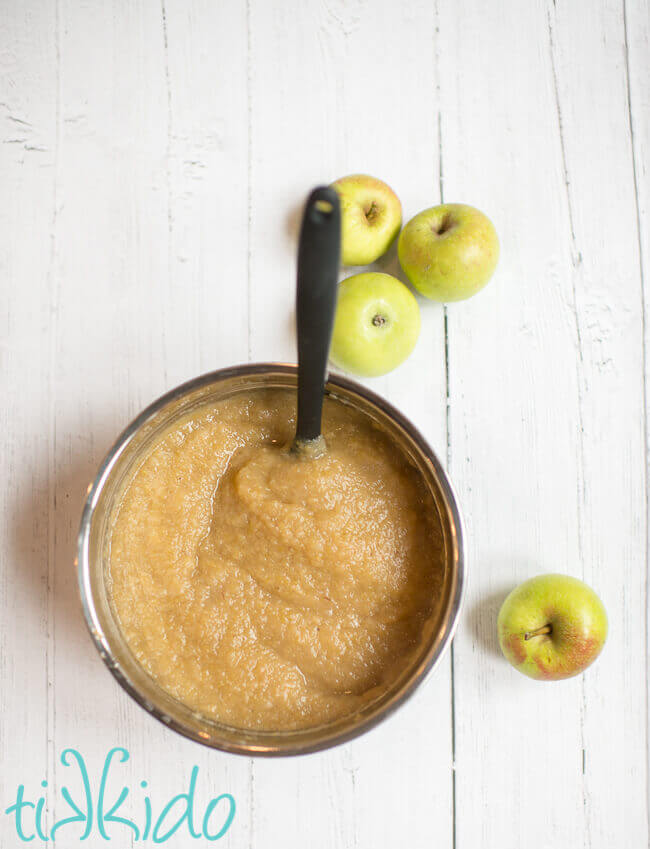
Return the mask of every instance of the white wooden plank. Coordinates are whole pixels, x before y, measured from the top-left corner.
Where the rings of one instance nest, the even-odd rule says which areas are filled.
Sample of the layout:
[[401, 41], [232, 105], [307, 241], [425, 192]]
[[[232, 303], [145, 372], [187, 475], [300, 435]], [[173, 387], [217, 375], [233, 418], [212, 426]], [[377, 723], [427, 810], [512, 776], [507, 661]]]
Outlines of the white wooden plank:
[[[434, 15], [429, 3], [416, 2], [398, 17], [390, 4], [273, 4], [253, 2], [251, 18], [252, 139], [251, 352], [252, 359], [284, 358], [295, 361], [294, 329], [286, 322], [293, 309], [296, 239], [300, 208], [310, 187], [359, 170], [387, 180], [401, 197], [406, 217], [437, 201], [438, 149], [433, 47]], [[307, 836], [314, 847], [337, 845], [390, 846], [405, 842], [414, 847], [451, 844], [451, 700], [448, 658], [418, 697], [390, 721], [361, 740], [331, 752], [285, 763], [255, 763], [254, 845], [298, 845]], [[367, 384], [402, 407], [441, 451], [445, 446], [444, 316], [430, 304], [423, 312], [422, 338], [414, 355], [398, 372]], [[396, 272], [394, 251], [379, 267]], [[286, 799], [294, 800], [288, 814]]]
[[[187, 787], [192, 766], [200, 768], [199, 798], [231, 790], [241, 810], [225, 844], [238, 845], [247, 810], [248, 765], [245, 760], [219, 756], [162, 728], [126, 697], [102, 667], [79, 617], [75, 573], [69, 568], [85, 486], [110, 442], [138, 409], [165, 390], [205, 370], [245, 359], [247, 314], [245, 279], [247, 251], [246, 163], [245, 159], [246, 117], [239, 93], [245, 86], [245, 18], [237, 3], [214, 7], [206, 25], [206, 4], [74, 4], [62, 10], [60, 188], [61, 205], [55, 237], [59, 293], [56, 358], [51, 364], [57, 400], [53, 421], [57, 439], [57, 530], [55, 602], [56, 652], [56, 752], [71, 744], [83, 753], [96, 776], [110, 747], [121, 744], [131, 752], [131, 760], [118, 771], [132, 791], [131, 813], [141, 812], [141, 779], [147, 779], [155, 810]], [[165, 845], [186, 846], [187, 834], [181, 832]]]
[[[53, 732], [48, 711], [48, 693], [52, 685], [52, 657], [48, 640], [48, 553], [53, 545], [55, 529], [52, 519], [54, 484], [51, 477], [52, 435], [47, 425], [51, 396], [47, 366], [51, 345], [53, 283], [50, 239], [55, 207], [56, 50], [52, 34], [57, 30], [54, 10], [44, 2], [27, 2], [18, 7], [2, 7], [0, 17], [3, 48], [0, 63], [0, 171], [4, 198], [0, 210], [0, 261], [2, 297], [0, 308], [0, 383], [3, 398], [1, 417], [3, 484], [0, 491], [0, 637], [0, 798], [7, 801], [2, 810], [14, 802], [18, 785], [24, 782], [26, 793], [39, 796], [41, 780], [48, 780], [47, 742]], [[4, 815], [0, 824], [0, 845], [15, 845], [17, 838], [12, 821]]]
[[[135, 86], [129, 56], [140, 26], [152, 27], [158, 20], [152, 14], [142, 20], [143, 7], [134, 7], [123, 31], [111, 5], [74, 4], [60, 7], [60, 86], [58, 211], [53, 247], [58, 298], [55, 353], [49, 365], [55, 396], [52, 427], [56, 435], [57, 543], [54, 555], [55, 713], [56, 729], [52, 746], [57, 768], [52, 790], [57, 795], [52, 817], [60, 817], [66, 807], [60, 800], [60, 786], [71, 781], [70, 774], [57, 760], [63, 748], [73, 746], [83, 755], [93, 776], [98, 776], [107, 751], [118, 744], [130, 749], [132, 736], [141, 716], [100, 664], [80, 615], [73, 559], [75, 541], [85, 488], [112, 440], [143, 402], [165, 386], [160, 363], [164, 347], [160, 343], [152, 356], [146, 357], [147, 339], [154, 325], [140, 319], [153, 311], [145, 306], [152, 295], [151, 280], [162, 279], [166, 256], [159, 247], [166, 239], [166, 220], [156, 213], [157, 197], [149, 207], [143, 249], [138, 240], [139, 220], [147, 206], [138, 175], [155, 180], [155, 138], [164, 136], [164, 89], [150, 85], [155, 78], [145, 52]], [[137, 114], [139, 143], [151, 146], [134, 156], [135, 133], [130, 128]], [[142, 776], [130, 776], [135, 760], [125, 768], [125, 783], [131, 785]], [[150, 83], [146, 104], [140, 81]], [[153, 239], [158, 244], [155, 253], [147, 249]], [[159, 381], [155, 389], [142, 383]], [[127, 39], [118, 47], [119, 35]]]
[[[647, 0], [624, 3], [624, 28], [628, 107], [634, 169], [635, 202], [639, 243], [639, 266], [643, 281], [645, 384], [646, 423], [645, 428], [646, 470], [647, 475], [649, 416], [648, 406], [650, 362], [648, 358], [650, 343], [648, 324], [650, 249], [650, 88], [648, 84], [650, 48], [650, 7]], [[648, 657], [650, 652], [649, 635], [647, 624], [650, 613], [648, 606], [648, 524], [646, 524], [646, 583], [645, 589], [646, 643], [646, 689], [645, 706], [641, 697], [635, 700], [638, 710], [644, 713], [646, 740], [646, 747], [650, 746], [647, 729], [650, 725], [650, 693], [648, 689]], [[648, 781], [649, 766], [646, 760], [645, 782], [646, 786], [646, 810], [650, 810], [650, 785]], [[648, 504], [646, 479], [646, 509]], [[646, 512], [646, 523], [650, 521]]]
[[[573, 7], [563, 35], [564, 59], [551, 51], [539, 33], [556, 23], [556, 10], [537, 4], [535, 16], [525, 16], [517, 3], [488, 9], [469, 2], [441, 19], [442, 77], [452, 76], [443, 123], [446, 198], [471, 201], [491, 212], [503, 237], [503, 259], [495, 282], [473, 302], [450, 309], [452, 468], [467, 508], [475, 565], [468, 620], [457, 641], [457, 810], [474, 809], [483, 815], [458, 819], [458, 846], [535, 840], [539, 846], [645, 844], [645, 778], [635, 792], [625, 783], [627, 798], [612, 792], [612, 769], [622, 783], [627, 768], [638, 772], [639, 755], [632, 749], [627, 702], [640, 692], [644, 677], [639, 650], [630, 652], [631, 633], [645, 630], [638, 598], [643, 589], [642, 564], [645, 540], [641, 381], [639, 284], [630, 178], [629, 136], [609, 113], [625, 118], [621, 69], [620, 10], [584, 16], [584, 8]], [[509, 586], [534, 573], [555, 570], [583, 576], [602, 593], [611, 616], [612, 635], [605, 656], [584, 678], [548, 687], [519, 678], [495, 657], [494, 620], [499, 603]], [[555, 85], [581, 118], [558, 115]], [[508, 67], [492, 58], [507, 53]], [[595, 199], [606, 199], [602, 216]], [[605, 726], [611, 742], [602, 742]]]
[[[648, 845], [648, 827], [646, 800], [646, 719], [641, 709], [630, 710], [632, 703], [641, 707], [645, 694], [647, 667], [646, 647], [639, 636], [645, 633], [646, 575], [646, 504], [643, 342], [643, 304], [633, 154], [630, 131], [624, 23], [621, 4], [604, 0], [593, 5], [587, 21], [567, 4], [549, 12], [570, 217], [573, 266], [568, 270], [573, 280], [578, 329], [580, 334], [579, 392], [583, 486], [579, 516], [584, 578], [601, 592], [610, 612], [610, 637], [606, 655], [582, 681], [585, 819], [588, 838], [593, 846]], [[589, 72], [589, 67], [598, 67], [598, 83]]]
[[510, 2], [488, 5], [470, 1], [441, 5], [439, 31], [444, 200], [475, 204], [493, 218], [502, 242], [502, 257], [495, 279], [476, 298], [449, 307], [451, 469], [467, 518], [471, 572], [468, 608], [455, 643], [457, 847], [523, 845], [533, 840], [539, 847], [583, 845], [586, 835], [582, 810], [581, 681], [545, 687], [520, 676], [499, 657], [496, 642], [496, 616], [500, 602], [516, 583], [536, 573], [555, 570], [582, 573], [578, 536], [579, 427], [576, 338], [565, 193], [548, 43], [545, 5]]

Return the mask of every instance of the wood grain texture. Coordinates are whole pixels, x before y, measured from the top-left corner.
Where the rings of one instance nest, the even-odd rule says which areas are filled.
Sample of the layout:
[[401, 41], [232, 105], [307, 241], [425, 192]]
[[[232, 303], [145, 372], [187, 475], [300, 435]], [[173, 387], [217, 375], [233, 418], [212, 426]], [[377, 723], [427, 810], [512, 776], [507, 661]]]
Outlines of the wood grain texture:
[[19, 781], [36, 788], [49, 777], [48, 745], [54, 734], [49, 706], [54, 680], [51, 646], [52, 574], [47, 565], [57, 537], [53, 517], [55, 490], [53, 471], [54, 436], [50, 427], [53, 393], [49, 369], [56, 309], [56, 285], [53, 272], [52, 233], [56, 216], [55, 176], [56, 160], [54, 141], [57, 118], [56, 49], [50, 34], [57, 28], [55, 14], [39, 1], [0, 10], [0, 25], [4, 44], [0, 56], [0, 141], [0, 162], [4, 203], [0, 206], [2, 297], [0, 305], [0, 368], [3, 400], [1, 416], [3, 485], [0, 489], [0, 709], [3, 717], [0, 723], [0, 794], [9, 806]]
[[[565, 238], [564, 184], [544, 6], [535, 3], [524, 20], [516, 3], [482, 6], [469, 2], [440, 8], [441, 95], [444, 198], [448, 201], [472, 202], [493, 218], [502, 243], [502, 256], [496, 280], [474, 300], [449, 306], [451, 472], [463, 504], [468, 528], [471, 581], [467, 609], [455, 643], [457, 845], [523, 845], [533, 837], [544, 845], [580, 846], [584, 841], [581, 774], [580, 680], [545, 688], [520, 676], [499, 660], [494, 618], [505, 595], [518, 581], [540, 572], [580, 570], [576, 522], [579, 474], [578, 462], [577, 349], [570, 274], [571, 258]], [[507, 63], [490, 60], [507, 55]]]
[[[642, 685], [645, 675], [644, 621], [645, 573], [645, 476], [643, 370], [643, 320], [625, 78], [621, 8], [602, 3], [586, 18], [577, 6], [537, 4], [524, 21], [515, 3], [480, 9], [471, 3], [446, 7], [441, 17], [442, 64], [462, 68], [442, 95], [445, 199], [473, 200], [493, 215], [504, 240], [499, 280], [471, 302], [449, 310], [451, 467], [467, 516], [474, 572], [468, 612], [456, 643], [457, 809], [482, 810], [484, 816], [458, 819], [458, 845], [504, 845], [536, 839], [539, 845], [606, 846], [619, 841], [645, 846], [648, 837], [644, 787], [646, 740]], [[505, 593], [521, 579], [545, 570], [567, 572], [583, 577], [603, 595], [611, 617], [610, 643], [600, 663], [584, 677], [544, 689], [495, 662], [494, 616]], [[508, 55], [508, 65], [489, 62], [495, 54]]]
[[[648, 84], [648, 57], [650, 53], [650, 6], [646, 0], [638, 3], [625, 3], [623, 9], [623, 22], [625, 46], [625, 66], [627, 85], [628, 124], [632, 150], [633, 162], [632, 166], [637, 224], [639, 271], [642, 285], [645, 382], [645, 402], [646, 406], [645, 427], [646, 485], [646, 584], [643, 598], [646, 636], [645, 647], [645, 664], [646, 684], [644, 712], [646, 744], [649, 745], [648, 729], [650, 716], [649, 709], [648, 671], [650, 647], [648, 625], [649, 608], [648, 587], [648, 548], [649, 530], [647, 465], [648, 459], [648, 437], [650, 421], [648, 409], [650, 362], [648, 355], [650, 348], [650, 338], [648, 328], [648, 304], [650, 300], [650, 282], [649, 278], [650, 260], [650, 92]], [[646, 786], [646, 810], [650, 812], [650, 785], [648, 781], [648, 763], [646, 759], [645, 773], [636, 779]], [[638, 703], [643, 704], [643, 696], [638, 694]]]
[[[625, 787], [628, 780], [643, 787], [646, 771], [646, 752], [638, 744], [646, 736], [646, 719], [641, 710], [630, 711], [630, 704], [644, 702], [638, 687], [647, 671], [646, 646], [633, 636], [643, 634], [646, 602], [646, 491], [643, 352], [644, 348], [644, 303], [641, 274], [634, 162], [627, 97], [628, 80], [625, 58], [625, 24], [620, 3], [603, 2], [582, 25], [579, 52], [572, 34], [582, 22], [570, 6], [550, 11], [551, 45], [557, 80], [557, 104], [567, 188], [566, 202], [570, 228], [579, 358], [582, 489], [578, 513], [583, 577], [606, 598], [611, 622], [608, 653], [582, 682], [585, 826], [590, 844], [643, 843], [647, 838], [647, 813], [642, 799]], [[599, 78], [595, 79], [587, 58], [598, 56]], [[605, 216], [592, 214], [605, 199]]]
[[[95, 776], [109, 747], [123, 744], [132, 754], [118, 778], [135, 789], [130, 810], [137, 815], [139, 782], [146, 778], [155, 808], [186, 787], [193, 765], [200, 767], [199, 801], [230, 790], [239, 808], [225, 846], [393, 847], [640, 847], [648, 845], [647, 427], [650, 108], [648, 0], [541, 0], [487, 4], [472, 0], [414, 0], [401, 9], [384, 0], [309, 0], [292, 2], [181, 0], [8, 0], [0, 9], [0, 173], [6, 202], [0, 208], [0, 366], [4, 484], [0, 498], [0, 811], [9, 805], [19, 782], [35, 796], [46, 778], [50, 818], [61, 814], [60, 788], [77, 786], [58, 756], [67, 745], [81, 750]], [[492, 216], [502, 240], [502, 259], [494, 282], [473, 300], [445, 308], [421, 300], [423, 330], [416, 351], [402, 368], [368, 384], [410, 415], [449, 466], [467, 520], [470, 590], [454, 649], [408, 706], [366, 737], [330, 752], [278, 762], [224, 756], [175, 737], [134, 705], [105, 671], [84, 629], [72, 566], [78, 521], [86, 486], [115, 435], [150, 399], [195, 374], [241, 361], [295, 358], [293, 306], [296, 238], [302, 202], [311, 186], [357, 170], [375, 174], [390, 183], [402, 199], [405, 219], [440, 200], [473, 203]], [[610, 641], [599, 663], [581, 678], [546, 687], [521, 678], [498, 656], [494, 622], [500, 602], [516, 582], [544, 570], [583, 576], [602, 595], [610, 616]], [[0, 849], [17, 845], [10, 819], [0, 815]], [[377, 267], [399, 275], [394, 247]], [[181, 835], [165, 845], [188, 846]]]

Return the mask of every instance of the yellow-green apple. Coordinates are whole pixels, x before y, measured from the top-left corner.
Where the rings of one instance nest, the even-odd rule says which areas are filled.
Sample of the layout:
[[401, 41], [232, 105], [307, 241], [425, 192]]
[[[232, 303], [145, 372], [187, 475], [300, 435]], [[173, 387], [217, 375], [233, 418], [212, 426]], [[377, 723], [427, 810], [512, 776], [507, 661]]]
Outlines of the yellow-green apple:
[[546, 574], [527, 580], [511, 592], [503, 603], [498, 616], [498, 637], [503, 654], [516, 669], [529, 677], [541, 680], [559, 680], [577, 675], [589, 666], [599, 655], [606, 640], [608, 627], [606, 612], [600, 599], [590, 587], [578, 579], [563, 574]]
[[415, 346], [420, 330], [420, 315], [418, 303], [412, 292], [398, 279], [385, 273], [367, 272], [349, 277], [340, 283], [330, 355], [332, 362], [344, 370], [363, 376], [370, 377], [382, 375], [394, 369], [407, 358]]
[[339, 196], [341, 207], [342, 263], [347, 266], [364, 265], [372, 263], [385, 253], [397, 235], [401, 226], [402, 215], [401, 204], [398, 197], [388, 185], [380, 180], [367, 175], [356, 174], [341, 178], [332, 184]]
[[489, 218], [476, 208], [462, 204], [444, 204], [422, 211], [410, 220], [401, 233], [398, 244], [399, 261], [408, 279], [421, 294], [433, 300], [443, 302], [459, 301], [470, 297], [485, 286], [493, 274], [499, 259], [499, 243], [495, 228]]

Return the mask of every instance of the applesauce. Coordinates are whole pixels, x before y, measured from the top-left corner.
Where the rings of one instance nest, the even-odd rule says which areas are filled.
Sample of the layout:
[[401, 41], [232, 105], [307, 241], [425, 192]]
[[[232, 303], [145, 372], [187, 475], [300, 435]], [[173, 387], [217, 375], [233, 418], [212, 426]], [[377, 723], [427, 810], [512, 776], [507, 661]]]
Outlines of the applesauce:
[[389, 688], [417, 647], [424, 624], [436, 607], [443, 579], [444, 555], [442, 532], [436, 508], [409, 461], [367, 416], [332, 398], [325, 398], [323, 424], [328, 450], [322, 457], [301, 460], [287, 451], [295, 429], [295, 392], [282, 389], [262, 389], [235, 395], [194, 413], [163, 434], [124, 487], [109, 534], [108, 589], [123, 635], [137, 660], [162, 688], [200, 714], [232, 726], [260, 730], [288, 730], [320, 725], [354, 712]]

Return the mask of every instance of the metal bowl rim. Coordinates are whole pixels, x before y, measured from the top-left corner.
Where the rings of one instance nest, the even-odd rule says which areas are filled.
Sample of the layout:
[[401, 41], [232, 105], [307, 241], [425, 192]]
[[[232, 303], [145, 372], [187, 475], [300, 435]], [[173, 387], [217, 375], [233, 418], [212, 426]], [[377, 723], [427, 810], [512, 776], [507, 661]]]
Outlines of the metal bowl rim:
[[[297, 375], [296, 364], [277, 362], [259, 362], [228, 367], [203, 374], [172, 389], [151, 403], [122, 431], [105, 456], [94, 480], [89, 486], [83, 509], [78, 537], [76, 562], [81, 603], [85, 620], [94, 643], [102, 659], [114, 677], [133, 700], [163, 724], [183, 736], [214, 749], [249, 756], [287, 756], [312, 753], [345, 743], [368, 731], [389, 716], [408, 699], [436, 667], [455, 634], [466, 591], [466, 574], [465, 529], [453, 485], [434, 451], [416, 426], [388, 401], [363, 385], [340, 375], [327, 374], [327, 384], [333, 388], [339, 387], [372, 403], [406, 432], [433, 467], [455, 532], [456, 558], [456, 583], [444, 632], [436, 650], [414, 669], [407, 682], [381, 709], [346, 729], [327, 731], [328, 726], [323, 726], [323, 734], [317, 739], [282, 745], [279, 731], [279, 745], [257, 746], [225, 740], [203, 738], [195, 731], [167, 714], [144, 696], [114, 658], [96, 613], [90, 581], [89, 539], [95, 505], [112, 468], [127, 445], [145, 423], [165, 406], [198, 389], [233, 378], [275, 373], [282, 375]], [[271, 738], [274, 732], [266, 732]]]

